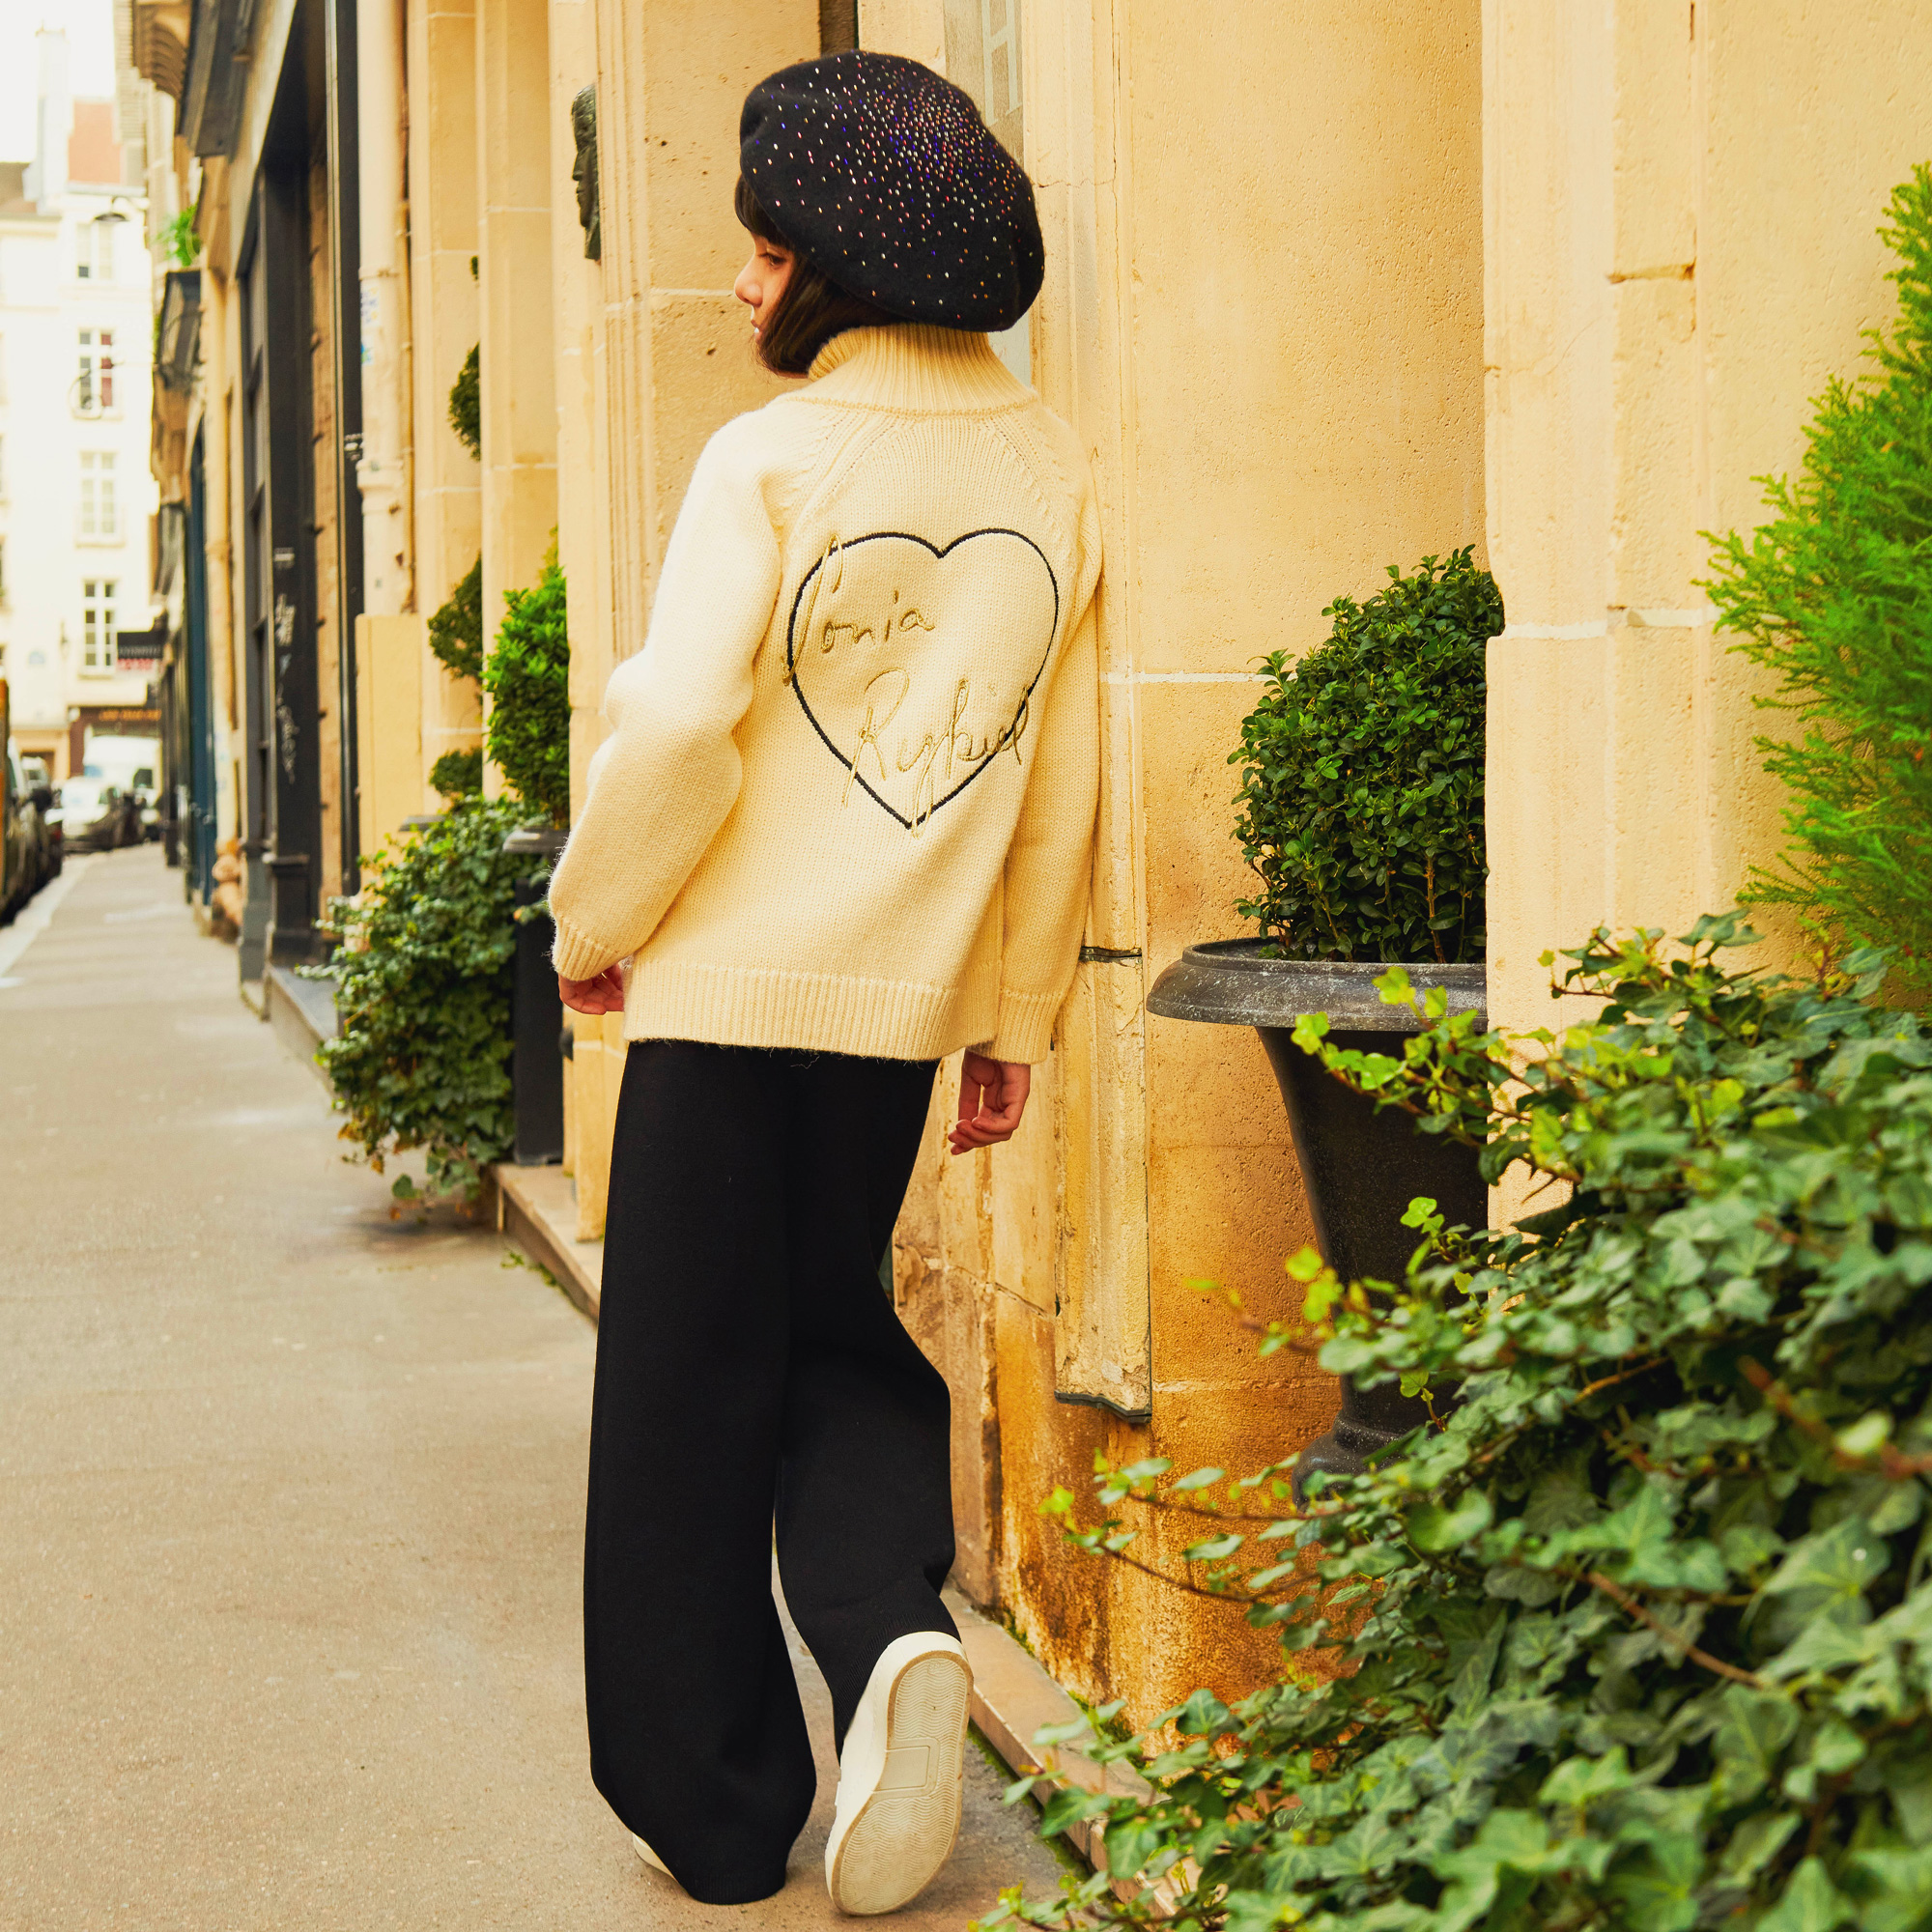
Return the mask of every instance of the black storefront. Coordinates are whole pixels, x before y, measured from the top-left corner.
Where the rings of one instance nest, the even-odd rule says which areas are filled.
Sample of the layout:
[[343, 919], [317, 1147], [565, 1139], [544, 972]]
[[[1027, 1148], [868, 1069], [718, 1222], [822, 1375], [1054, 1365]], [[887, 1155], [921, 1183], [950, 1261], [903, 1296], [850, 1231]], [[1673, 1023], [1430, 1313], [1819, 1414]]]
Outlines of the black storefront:
[[[354, 629], [361, 599], [361, 518], [353, 459], [360, 428], [355, 157], [355, 0], [298, 0], [280, 65], [233, 271], [241, 325], [235, 404], [240, 490], [234, 535], [240, 570], [235, 611], [241, 830], [248, 882], [240, 960], [243, 978], [259, 977], [266, 963], [296, 964], [319, 956], [325, 839], [337, 840], [344, 891], [356, 889]], [[263, 12], [252, 0], [194, 0], [183, 98], [183, 132], [199, 156], [233, 155], [248, 89], [270, 84], [254, 67]], [[337, 810], [326, 810], [321, 728], [325, 709], [334, 712], [340, 762], [327, 788]], [[318, 630], [332, 618], [342, 674], [324, 691]], [[318, 524], [317, 464], [333, 465], [336, 513], [327, 529]], [[333, 355], [319, 369], [312, 344], [325, 315]], [[319, 603], [325, 581], [337, 586], [328, 612]], [[330, 267], [320, 287], [313, 268], [319, 252]], [[328, 424], [327, 447], [317, 445], [317, 422]], [[325, 570], [319, 546], [333, 547]]]

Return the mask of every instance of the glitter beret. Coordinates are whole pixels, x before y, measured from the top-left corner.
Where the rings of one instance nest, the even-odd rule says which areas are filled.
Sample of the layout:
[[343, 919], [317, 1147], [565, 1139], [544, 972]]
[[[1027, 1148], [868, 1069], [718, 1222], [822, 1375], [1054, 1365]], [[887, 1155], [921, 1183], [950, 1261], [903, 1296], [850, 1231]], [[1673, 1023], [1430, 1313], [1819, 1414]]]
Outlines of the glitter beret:
[[759, 204], [791, 244], [837, 286], [903, 319], [967, 330], [1000, 331], [1015, 324], [1037, 298], [1043, 278], [1043, 247], [1032, 185], [1023, 170], [988, 129], [969, 96], [916, 60], [858, 49], [786, 67], [752, 89], [741, 114], [740, 170]]

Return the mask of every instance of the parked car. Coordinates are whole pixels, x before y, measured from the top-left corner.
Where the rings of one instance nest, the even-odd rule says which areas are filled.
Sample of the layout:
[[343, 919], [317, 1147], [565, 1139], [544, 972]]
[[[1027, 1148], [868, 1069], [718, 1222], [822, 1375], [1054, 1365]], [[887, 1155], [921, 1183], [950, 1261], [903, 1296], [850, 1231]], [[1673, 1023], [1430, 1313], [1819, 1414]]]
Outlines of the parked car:
[[39, 757], [23, 757], [20, 761], [26, 790], [35, 803], [43, 836], [43, 882], [59, 876], [63, 868], [65, 852], [64, 822], [58, 790], [54, 785], [45, 760]]
[[82, 775], [86, 780], [106, 781], [125, 798], [132, 798], [136, 837], [113, 842], [129, 843], [161, 838], [156, 781], [159, 759], [158, 742], [153, 738], [99, 735], [87, 740]]
[[0, 837], [4, 838], [4, 868], [0, 868], [0, 918], [11, 918], [50, 876], [50, 835], [43, 816], [43, 799], [50, 807], [51, 799], [44, 789], [28, 786], [14, 746], [10, 743], [5, 750], [4, 801], [0, 803], [0, 816], [5, 818]]
[[134, 792], [103, 778], [85, 774], [64, 781], [59, 793], [65, 847], [73, 851], [99, 851], [136, 844], [144, 838], [139, 799]]

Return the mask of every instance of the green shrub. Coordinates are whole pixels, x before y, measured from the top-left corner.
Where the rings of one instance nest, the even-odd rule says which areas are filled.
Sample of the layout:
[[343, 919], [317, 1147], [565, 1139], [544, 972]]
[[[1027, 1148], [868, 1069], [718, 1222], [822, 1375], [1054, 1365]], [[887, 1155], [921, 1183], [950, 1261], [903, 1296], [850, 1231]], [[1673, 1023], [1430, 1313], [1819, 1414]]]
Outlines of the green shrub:
[[450, 425], [459, 440], [473, 457], [480, 461], [481, 447], [480, 411], [480, 343], [469, 351], [449, 394], [447, 414]]
[[430, 772], [430, 785], [441, 796], [452, 803], [461, 798], [481, 793], [483, 757], [480, 747], [447, 752], [435, 761]]
[[455, 586], [446, 602], [429, 618], [427, 629], [430, 647], [439, 660], [456, 675], [481, 681], [483, 664], [483, 635], [481, 555]]
[[[1437, 1416], [1365, 1476], [1320, 1484], [1305, 1513], [1288, 1501], [1291, 1462], [1235, 1483], [1211, 1469], [1170, 1482], [1164, 1462], [1098, 1473], [1103, 1522], [1072, 1532], [1082, 1546], [1132, 1562], [1138, 1529], [1163, 1512], [1187, 1539], [1188, 1585], [1246, 1602], [1287, 1652], [1282, 1678], [1230, 1710], [1205, 1690], [1171, 1717], [1182, 1740], [1148, 1760], [1153, 1798], [1054, 1797], [1047, 1828], [1103, 1815], [1113, 1870], [1169, 1876], [1181, 1927], [1303, 1926], [1324, 1932], [1680, 1932], [1721, 1925], [1770, 1932], [1910, 1932], [1932, 1921], [1932, 1045], [1916, 1017], [1868, 1005], [1884, 956], [1857, 954], [1846, 977], [1802, 985], [1725, 970], [1719, 949], [1750, 940], [1733, 915], [1701, 923], [1673, 957], [1653, 932], [1620, 945], [1600, 931], [1565, 977], [1573, 989], [1609, 999], [1601, 1020], [1549, 1037], [1512, 1088], [1506, 1044], [1429, 999], [1430, 1026], [1395, 1060], [1327, 1047], [1320, 1015], [1297, 1032], [1354, 1085], [1465, 1139], [1493, 1123], [1485, 1171], [1521, 1159], [1570, 1199], [1509, 1236], [1458, 1236], [1421, 1201], [1408, 1217], [1423, 1238], [1407, 1281], [1386, 1300], [1340, 1286], [1305, 1254], [1302, 1324], [1273, 1326], [1266, 1347], [1320, 1347], [1324, 1368], [1426, 1392]], [[999, 1917], [1118, 1924], [1147, 1917], [1094, 1882], [1075, 1902], [1009, 1903]]]
[[1804, 728], [1797, 742], [1759, 738], [1767, 768], [1786, 784], [1789, 849], [1777, 866], [1753, 869], [1748, 897], [1793, 906], [1829, 948], [1879, 944], [1896, 949], [1901, 982], [1921, 997], [1932, 990], [1932, 168], [1922, 164], [1893, 194], [1881, 234], [1898, 256], [1899, 318], [1892, 335], [1867, 331], [1876, 373], [1854, 384], [1834, 378], [1819, 400], [1799, 479], [1762, 478], [1773, 518], [1747, 539], [1733, 532], [1718, 544], [1710, 591], [1722, 626], [1742, 634], [1741, 650], [1778, 675], [1774, 706], [1790, 712]]
[[506, 612], [485, 669], [484, 684], [492, 699], [487, 731], [488, 753], [511, 786], [557, 827], [568, 825], [570, 809], [568, 647], [565, 582], [553, 545], [537, 583], [528, 590], [505, 592]]
[[[513, 1141], [510, 1054], [516, 886], [542, 873], [543, 862], [503, 851], [503, 841], [529, 814], [521, 804], [462, 798], [433, 823], [406, 832], [387, 851], [365, 861], [365, 883], [355, 899], [332, 898], [327, 920], [342, 944], [327, 973], [335, 979], [340, 1033], [318, 1050], [347, 1122], [340, 1131], [379, 1174], [389, 1155], [417, 1147], [427, 1148], [430, 1189], [475, 1191], [485, 1167], [505, 1155]], [[394, 1184], [399, 1198], [415, 1192], [407, 1176]]]
[[193, 208], [183, 210], [162, 226], [159, 237], [164, 254], [177, 268], [191, 269], [200, 256], [201, 244], [196, 228], [198, 205]]
[[1241, 747], [1229, 761], [1244, 766], [1236, 836], [1263, 889], [1236, 906], [1286, 956], [1349, 960], [1469, 961], [1484, 956], [1485, 643], [1503, 627], [1502, 604], [1493, 580], [1464, 548], [1440, 560], [1431, 557], [1408, 579], [1390, 565], [1391, 585], [1364, 604], [1341, 596], [1322, 612], [1334, 619], [1331, 637], [1297, 662], [1283, 650], [1264, 659], [1269, 688], [1242, 727]]

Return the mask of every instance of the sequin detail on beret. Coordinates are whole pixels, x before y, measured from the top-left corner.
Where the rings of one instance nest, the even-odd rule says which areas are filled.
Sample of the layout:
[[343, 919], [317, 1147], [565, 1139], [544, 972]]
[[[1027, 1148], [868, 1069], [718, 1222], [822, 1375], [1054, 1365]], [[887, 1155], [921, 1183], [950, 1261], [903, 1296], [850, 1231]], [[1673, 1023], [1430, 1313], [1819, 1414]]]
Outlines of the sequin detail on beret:
[[1032, 185], [1024, 171], [987, 128], [969, 95], [926, 67], [906, 57], [856, 49], [798, 64], [776, 72], [751, 91], [741, 114], [741, 171], [761, 207], [801, 254], [838, 287], [901, 318], [961, 329], [998, 331], [1014, 325], [1036, 299], [1044, 274], [1043, 247]]

